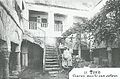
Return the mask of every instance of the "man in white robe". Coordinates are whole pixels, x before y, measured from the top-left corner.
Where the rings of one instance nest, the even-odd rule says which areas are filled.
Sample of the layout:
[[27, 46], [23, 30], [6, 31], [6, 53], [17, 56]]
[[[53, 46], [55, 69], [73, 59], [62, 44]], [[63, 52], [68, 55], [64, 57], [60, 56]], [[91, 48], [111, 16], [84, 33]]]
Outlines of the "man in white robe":
[[68, 49], [64, 50], [62, 57], [62, 66], [65, 67], [72, 66], [72, 51]]

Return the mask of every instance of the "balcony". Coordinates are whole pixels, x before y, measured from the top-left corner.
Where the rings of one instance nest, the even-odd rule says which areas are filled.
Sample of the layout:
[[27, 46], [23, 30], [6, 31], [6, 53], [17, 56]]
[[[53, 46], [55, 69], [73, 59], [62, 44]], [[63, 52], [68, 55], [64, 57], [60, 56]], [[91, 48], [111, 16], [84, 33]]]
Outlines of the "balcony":
[[48, 27], [48, 23], [39, 23], [32, 21], [30, 21], [29, 24], [29, 29], [36, 30], [37, 30], [37, 27], [44, 27], [44, 28]]
[[61, 24], [55, 24], [54, 27], [54, 31], [62, 32], [63, 30], [63, 25]]
[[41, 27], [45, 27], [45, 29], [48, 25], [48, 23], [41, 23]]
[[29, 29], [31, 29], [36, 30], [37, 28], [37, 22], [31, 21], [29, 23]]

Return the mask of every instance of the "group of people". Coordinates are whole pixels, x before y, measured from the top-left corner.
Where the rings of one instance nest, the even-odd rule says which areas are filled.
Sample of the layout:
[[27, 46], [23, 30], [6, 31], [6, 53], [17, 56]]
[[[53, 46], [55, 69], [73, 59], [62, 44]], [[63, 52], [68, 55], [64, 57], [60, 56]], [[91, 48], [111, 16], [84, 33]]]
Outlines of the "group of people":
[[[78, 60], [76, 60], [77, 62], [75, 63], [75, 61], [73, 59], [75, 58], [72, 55], [73, 54], [73, 50], [67, 47], [65, 47], [64, 51], [63, 51], [63, 53], [62, 53], [62, 66], [63, 68], [69, 68], [73, 66], [76, 64], [77, 66], [74, 67], [86, 68], [86, 67], [95, 68], [95, 67], [100, 67], [98, 64], [95, 63], [95, 61], [88, 62], [84, 60], [79, 60], [79, 57], [77, 57], [78, 58]], [[74, 62], [74, 63], [73, 62]], [[74, 64], [74, 65], [73, 64]]]
[[65, 48], [64, 52], [63, 50], [62, 59], [62, 66], [65, 68], [72, 67], [72, 56], [73, 50], [66, 47]]

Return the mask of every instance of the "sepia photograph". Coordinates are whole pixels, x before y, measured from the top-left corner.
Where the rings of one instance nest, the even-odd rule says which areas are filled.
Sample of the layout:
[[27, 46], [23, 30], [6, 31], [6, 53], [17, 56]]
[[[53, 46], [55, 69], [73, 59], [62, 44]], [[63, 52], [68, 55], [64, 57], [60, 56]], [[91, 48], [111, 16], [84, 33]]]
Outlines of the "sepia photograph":
[[0, 0], [0, 79], [120, 79], [120, 73], [119, 75], [120, 67], [120, 0]]

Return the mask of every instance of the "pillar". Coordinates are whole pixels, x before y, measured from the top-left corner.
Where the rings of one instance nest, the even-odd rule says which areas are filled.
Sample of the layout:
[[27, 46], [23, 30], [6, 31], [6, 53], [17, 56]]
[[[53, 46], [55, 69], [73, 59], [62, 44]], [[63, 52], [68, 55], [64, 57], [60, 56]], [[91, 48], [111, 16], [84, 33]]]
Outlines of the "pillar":
[[93, 58], [93, 50], [91, 48], [89, 52], [90, 52], [90, 59], [92, 62]]
[[17, 57], [16, 61], [17, 59], [16, 69], [19, 73], [21, 71], [21, 67], [20, 56], [20, 52], [16, 52], [17, 53]]
[[5, 41], [1, 47], [1, 51], [3, 58], [3, 79], [9, 79], [9, 59], [11, 46], [10, 42], [8, 43], [6, 42]]
[[15, 51], [17, 55], [16, 59], [17, 57], [16, 61], [17, 61], [16, 65], [16, 69], [19, 73], [21, 70], [21, 64], [20, 57], [21, 59], [20, 55], [20, 51], [21, 53], [20, 49], [20, 45], [16, 47], [16, 51]]
[[73, 26], [73, 15], [69, 15], [71, 14], [67, 15], [66, 20], [65, 18], [65, 23], [63, 27], [63, 32], [64, 32], [68, 29]]
[[28, 53], [25, 53], [25, 64], [24, 62], [25, 66], [28, 66]]
[[81, 44], [79, 44], [78, 52], [79, 58], [82, 58], [81, 53]]
[[24, 67], [28, 66], [28, 53], [22, 53], [22, 67]]
[[49, 33], [51, 36], [54, 31], [54, 13], [51, 11], [49, 11], [48, 14], [48, 32], [47, 35], [49, 36], [48, 34]]
[[22, 53], [22, 69], [24, 66], [25, 60], [24, 53]]
[[112, 48], [108, 46], [107, 48], [108, 56], [108, 63], [109, 67], [112, 67]]
[[55, 41], [53, 40], [56, 39], [52, 37], [55, 37], [54, 26], [54, 12], [51, 11], [51, 9], [48, 13], [48, 28], [46, 32], [46, 43], [50, 45], [54, 45], [53, 46], [55, 45]]
[[4, 49], [2, 49], [2, 53], [4, 54], [3, 56], [4, 60], [3, 58], [4, 61], [3, 68], [3, 79], [9, 79], [9, 56], [10, 52], [8, 52], [6, 48]]
[[22, 55], [22, 66], [23, 68], [27, 66], [28, 66], [28, 46], [26, 41], [25, 43], [21, 43], [23, 44], [22, 47], [21, 53]]

